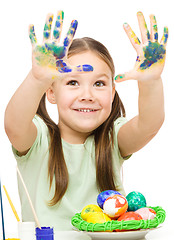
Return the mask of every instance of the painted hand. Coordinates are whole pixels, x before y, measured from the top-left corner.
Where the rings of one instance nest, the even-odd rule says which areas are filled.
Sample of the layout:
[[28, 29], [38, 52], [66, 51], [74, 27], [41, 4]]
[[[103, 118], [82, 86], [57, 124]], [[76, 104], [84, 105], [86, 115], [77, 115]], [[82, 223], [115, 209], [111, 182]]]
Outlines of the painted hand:
[[73, 40], [78, 24], [76, 20], [72, 21], [68, 32], [64, 39], [63, 44], [60, 44], [60, 37], [61, 35], [64, 16], [64, 11], [59, 11], [56, 19], [55, 26], [53, 31], [53, 35], [51, 38], [51, 31], [53, 18], [53, 14], [48, 14], [47, 16], [43, 34], [43, 44], [37, 44], [37, 39], [35, 33], [34, 26], [32, 25], [29, 26], [29, 36], [31, 41], [33, 53], [32, 60], [32, 70], [35, 76], [40, 79], [44, 78], [50, 78], [54, 79], [58, 77], [64, 73], [68, 73], [74, 71], [80, 72], [89, 71], [93, 71], [93, 67], [89, 65], [70, 66], [67, 62], [67, 58], [68, 50]]
[[156, 19], [154, 15], [150, 15], [150, 24], [151, 32], [149, 33], [143, 14], [139, 12], [138, 11], [137, 16], [142, 39], [142, 44], [131, 28], [126, 22], [124, 25], [124, 29], [131, 43], [135, 49], [137, 53], [137, 57], [135, 65], [133, 69], [126, 73], [117, 75], [115, 79], [117, 82], [126, 81], [124, 80], [134, 79], [140, 81], [142, 81], [150, 79], [159, 79], [164, 67], [165, 60], [166, 54], [166, 47], [168, 36], [168, 28], [166, 27], [165, 26], [163, 36], [159, 44], [158, 39], [158, 35], [157, 24]]

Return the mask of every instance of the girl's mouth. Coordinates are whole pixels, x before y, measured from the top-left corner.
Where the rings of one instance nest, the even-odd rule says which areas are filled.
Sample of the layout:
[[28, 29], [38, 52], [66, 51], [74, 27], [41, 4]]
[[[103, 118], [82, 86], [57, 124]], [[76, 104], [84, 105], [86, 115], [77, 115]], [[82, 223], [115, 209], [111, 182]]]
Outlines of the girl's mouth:
[[84, 113], [88, 112], [86, 113], [93, 112], [97, 111], [97, 109], [81, 108], [78, 108], [80, 109], [74, 109], [75, 111], [82, 112], [86, 112]]

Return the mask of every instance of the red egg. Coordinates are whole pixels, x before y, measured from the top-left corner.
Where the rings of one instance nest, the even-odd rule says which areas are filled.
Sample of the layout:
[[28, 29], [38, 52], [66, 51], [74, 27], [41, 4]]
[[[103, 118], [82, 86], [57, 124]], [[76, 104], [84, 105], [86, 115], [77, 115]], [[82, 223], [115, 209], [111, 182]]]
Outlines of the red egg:
[[[126, 221], [135, 220], [142, 220], [143, 219], [138, 213], [132, 212], [127, 212], [125, 213], [118, 218], [117, 221], [122, 221], [122, 220]], [[115, 230], [118, 232], [127, 231], [131, 231], [129, 230], [117, 230], [119, 229]], [[138, 230], [137, 228], [136, 230]]]
[[117, 221], [121, 221], [122, 220], [126, 221], [133, 220], [142, 220], [142, 218], [138, 213], [132, 212], [127, 212], [125, 213], [118, 218]]

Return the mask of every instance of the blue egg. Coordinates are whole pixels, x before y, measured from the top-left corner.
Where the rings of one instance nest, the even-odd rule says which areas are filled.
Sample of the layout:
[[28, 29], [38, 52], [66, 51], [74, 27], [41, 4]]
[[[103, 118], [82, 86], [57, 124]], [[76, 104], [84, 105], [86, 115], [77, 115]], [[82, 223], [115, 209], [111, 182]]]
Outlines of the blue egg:
[[97, 202], [99, 206], [99, 207], [103, 209], [103, 205], [105, 201], [107, 198], [117, 194], [118, 195], [122, 195], [118, 192], [113, 190], [106, 190], [102, 192], [98, 195], [97, 200]]
[[126, 197], [128, 204], [128, 211], [135, 211], [141, 208], [146, 207], [146, 200], [144, 196], [140, 192], [132, 191], [134, 192], [130, 192]]

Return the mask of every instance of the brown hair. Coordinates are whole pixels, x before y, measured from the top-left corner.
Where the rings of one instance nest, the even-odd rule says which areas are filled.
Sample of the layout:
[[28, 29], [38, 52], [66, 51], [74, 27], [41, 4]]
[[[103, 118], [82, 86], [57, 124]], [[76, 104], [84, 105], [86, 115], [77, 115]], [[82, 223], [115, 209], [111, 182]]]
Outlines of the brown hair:
[[[114, 135], [113, 130], [114, 126], [114, 122], [118, 117], [125, 116], [125, 110], [121, 100], [116, 90], [114, 98], [112, 105], [112, 109], [110, 114], [106, 121], [93, 132], [95, 141], [95, 148], [96, 170], [96, 176], [97, 186], [101, 192], [108, 189], [116, 190], [113, 171], [112, 166], [112, 159], [113, 137]], [[67, 189], [68, 185], [68, 172], [64, 157], [62, 146], [60, 131], [58, 126], [49, 116], [46, 109], [45, 102], [45, 93], [41, 100], [38, 108], [37, 113], [44, 121], [49, 129], [50, 137], [49, 159], [48, 166], [48, 175], [50, 179], [50, 189], [52, 185], [53, 177], [55, 177], [55, 193], [52, 199], [50, 200], [49, 205], [53, 206], [60, 200], [61, 200]], [[85, 37], [86, 38], [82, 38], [73, 40], [68, 52], [68, 57], [89, 50], [93, 52], [98, 56], [104, 61], [106, 62], [110, 69], [112, 74], [112, 80], [114, 84], [114, 80], [115, 70], [113, 61], [108, 51], [104, 45], [94, 39]]]

